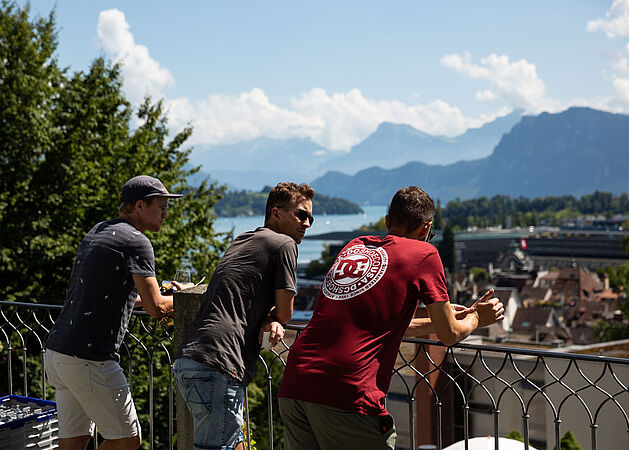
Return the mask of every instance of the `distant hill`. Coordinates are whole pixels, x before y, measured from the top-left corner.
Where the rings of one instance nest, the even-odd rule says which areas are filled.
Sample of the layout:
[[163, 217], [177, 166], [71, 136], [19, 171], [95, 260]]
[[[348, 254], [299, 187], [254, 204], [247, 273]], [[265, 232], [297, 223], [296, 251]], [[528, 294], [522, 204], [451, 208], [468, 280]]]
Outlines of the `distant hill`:
[[[311, 183], [318, 192], [344, 197], [360, 204], [388, 204], [395, 190], [408, 185], [418, 185], [443, 202], [456, 198], [466, 199], [501, 194], [512, 196], [538, 197], [568, 194], [578, 196], [599, 190], [615, 193], [629, 192], [629, 116], [604, 112], [587, 108], [571, 108], [559, 114], [543, 113], [537, 116], [525, 116], [501, 139], [490, 156], [472, 161], [462, 161], [447, 165], [429, 165], [415, 161], [393, 169], [374, 167], [360, 171], [353, 176], [337, 172], [329, 172]], [[388, 153], [384, 147], [381, 152]]]
[[[218, 217], [232, 217], [241, 216], [264, 215], [267, 196], [270, 188], [266, 187], [262, 192], [240, 191], [231, 191], [226, 193], [224, 197], [216, 203], [214, 210]], [[313, 208], [317, 215], [336, 214], [356, 214], [363, 213], [363, 210], [355, 203], [341, 198], [331, 197], [317, 193], [313, 200]]]
[[470, 129], [461, 135], [451, 138], [423, 133], [408, 125], [387, 123], [382, 123], [374, 133], [352, 148], [350, 152], [339, 156], [333, 157], [322, 164], [321, 168], [352, 174], [366, 168], [375, 166], [387, 169], [398, 167], [409, 162], [414, 161], [430, 164], [449, 164], [465, 160], [475, 160], [489, 155], [505, 133], [509, 132], [514, 125], [519, 122], [523, 114], [523, 110], [516, 110], [510, 114], [490, 122], [479, 128]]

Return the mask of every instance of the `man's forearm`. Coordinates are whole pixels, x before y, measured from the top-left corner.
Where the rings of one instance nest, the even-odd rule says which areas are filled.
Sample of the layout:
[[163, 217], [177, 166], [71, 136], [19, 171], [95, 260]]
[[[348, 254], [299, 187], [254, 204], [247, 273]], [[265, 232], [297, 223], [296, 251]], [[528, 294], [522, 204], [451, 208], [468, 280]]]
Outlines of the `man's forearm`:
[[406, 337], [418, 337], [425, 336], [429, 334], [435, 333], [435, 329], [430, 318], [415, 318], [411, 320], [411, 321], [407, 330], [405, 334]]
[[156, 318], [160, 318], [165, 316], [173, 312], [173, 295], [159, 295], [159, 297], [155, 297], [153, 301], [149, 301], [143, 302], [140, 296], [138, 296], [139, 301], [136, 301], [136, 307], [143, 306], [146, 312], [152, 317]]
[[[425, 336], [429, 334], [437, 333], [436, 329], [430, 317], [417, 317], [412, 319], [405, 335], [407, 337], [418, 337]], [[456, 320], [464, 320], [469, 315], [472, 310], [461, 305], [455, 304], [450, 304]]]
[[464, 318], [456, 321], [457, 326], [455, 333], [456, 333], [455, 344], [466, 338], [475, 330], [479, 327], [479, 319], [478, 314], [476, 311], [469, 314]]
[[158, 310], [162, 317], [167, 315], [173, 312], [174, 311], [174, 307], [173, 296], [171, 295], [166, 296], [162, 295], [161, 301], [159, 305], [156, 305]]
[[289, 290], [281, 289], [277, 289], [275, 292], [275, 300], [274, 305], [269, 314], [272, 319], [283, 325], [291, 320], [293, 310], [294, 292]]
[[427, 306], [428, 312], [438, 339], [447, 345], [453, 345], [470, 335], [478, 326], [479, 323], [477, 311], [464, 308], [459, 310], [455, 313], [453, 309], [460, 309], [456, 307], [451, 308], [450, 302], [438, 302]]
[[[440, 340], [449, 342], [451, 346], [453, 341], [458, 342], [464, 339], [472, 333], [478, 326], [478, 317], [473, 313], [467, 315], [465, 318], [457, 319], [453, 325], [452, 329], [446, 336], [451, 336], [451, 339], [445, 338], [443, 332]], [[436, 335], [437, 332], [430, 318], [415, 318], [411, 320], [405, 336], [408, 337], [420, 337], [435, 333]]]

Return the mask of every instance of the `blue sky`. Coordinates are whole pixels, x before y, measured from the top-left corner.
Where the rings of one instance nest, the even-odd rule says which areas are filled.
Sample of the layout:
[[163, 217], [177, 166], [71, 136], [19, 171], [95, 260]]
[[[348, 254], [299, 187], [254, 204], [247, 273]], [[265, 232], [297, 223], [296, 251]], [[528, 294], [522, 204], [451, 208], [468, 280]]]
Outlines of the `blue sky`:
[[[55, 10], [59, 31], [58, 60], [73, 71], [86, 70], [95, 56], [124, 61], [123, 77], [128, 98], [138, 103], [146, 93], [167, 101], [171, 126], [177, 131], [190, 122], [195, 130], [190, 142], [197, 145], [232, 143], [264, 136], [276, 138], [307, 137], [332, 150], [345, 151], [369, 135], [384, 121], [409, 124], [427, 133], [453, 136], [521, 107], [531, 113], [562, 111], [573, 104], [618, 112], [629, 113], [629, 0], [603, 1], [596, 0], [458, 1], [328, 1], [306, 2], [286, 1], [99, 1], [59, 0]], [[56, 6], [53, 0], [32, 0], [31, 9], [45, 16]]]

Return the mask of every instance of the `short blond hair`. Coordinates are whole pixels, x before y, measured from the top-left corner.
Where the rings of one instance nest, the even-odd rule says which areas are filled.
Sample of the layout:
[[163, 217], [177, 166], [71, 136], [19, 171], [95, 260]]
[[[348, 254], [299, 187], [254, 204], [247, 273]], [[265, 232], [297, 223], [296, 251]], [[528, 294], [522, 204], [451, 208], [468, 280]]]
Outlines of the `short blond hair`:
[[269, 193], [267, 199], [265, 211], [265, 224], [267, 223], [271, 215], [272, 210], [274, 207], [285, 208], [296, 205], [307, 200], [312, 200], [316, 192], [307, 183], [298, 184], [291, 182], [280, 182]]

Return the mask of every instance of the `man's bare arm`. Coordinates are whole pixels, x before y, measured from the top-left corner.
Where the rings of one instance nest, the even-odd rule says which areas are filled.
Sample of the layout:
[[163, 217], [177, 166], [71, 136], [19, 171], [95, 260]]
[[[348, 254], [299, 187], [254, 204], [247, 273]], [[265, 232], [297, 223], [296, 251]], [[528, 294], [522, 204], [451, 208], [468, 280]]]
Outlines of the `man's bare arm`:
[[473, 311], [460, 320], [456, 318], [449, 302], [439, 302], [431, 304], [427, 306], [428, 312], [438, 338], [446, 345], [453, 345], [470, 335], [476, 328], [486, 326], [501, 320], [503, 320], [504, 307], [498, 298], [491, 298], [494, 291], [490, 288], [473, 306]]
[[[435, 333], [435, 329], [433, 325], [430, 316], [426, 318], [416, 318], [412, 319], [405, 335], [407, 337], [421, 337]], [[473, 308], [468, 308], [462, 305], [455, 304], [451, 304], [454, 315], [457, 320], [461, 320], [470, 313], [473, 312]]]
[[275, 297], [274, 306], [270, 314], [271, 316], [283, 325], [287, 323], [292, 318], [294, 298], [294, 293], [291, 291], [283, 289], [276, 289], [275, 292]]
[[269, 341], [272, 347], [278, 344], [284, 336], [284, 330], [283, 325], [287, 323], [291, 319], [293, 310], [294, 294], [292, 291], [281, 289], [277, 289], [275, 292], [274, 306], [270, 312], [269, 316], [263, 325], [260, 331], [259, 342], [262, 343], [263, 334], [265, 331], [269, 331]]
[[[136, 306], [143, 306], [145, 310], [151, 317], [160, 318], [172, 312], [173, 308], [173, 295], [162, 295], [159, 289], [159, 286], [155, 277], [150, 277], [135, 275], [133, 275], [134, 283], [139, 293], [138, 301], [136, 299]], [[181, 290], [181, 284], [177, 287]]]

